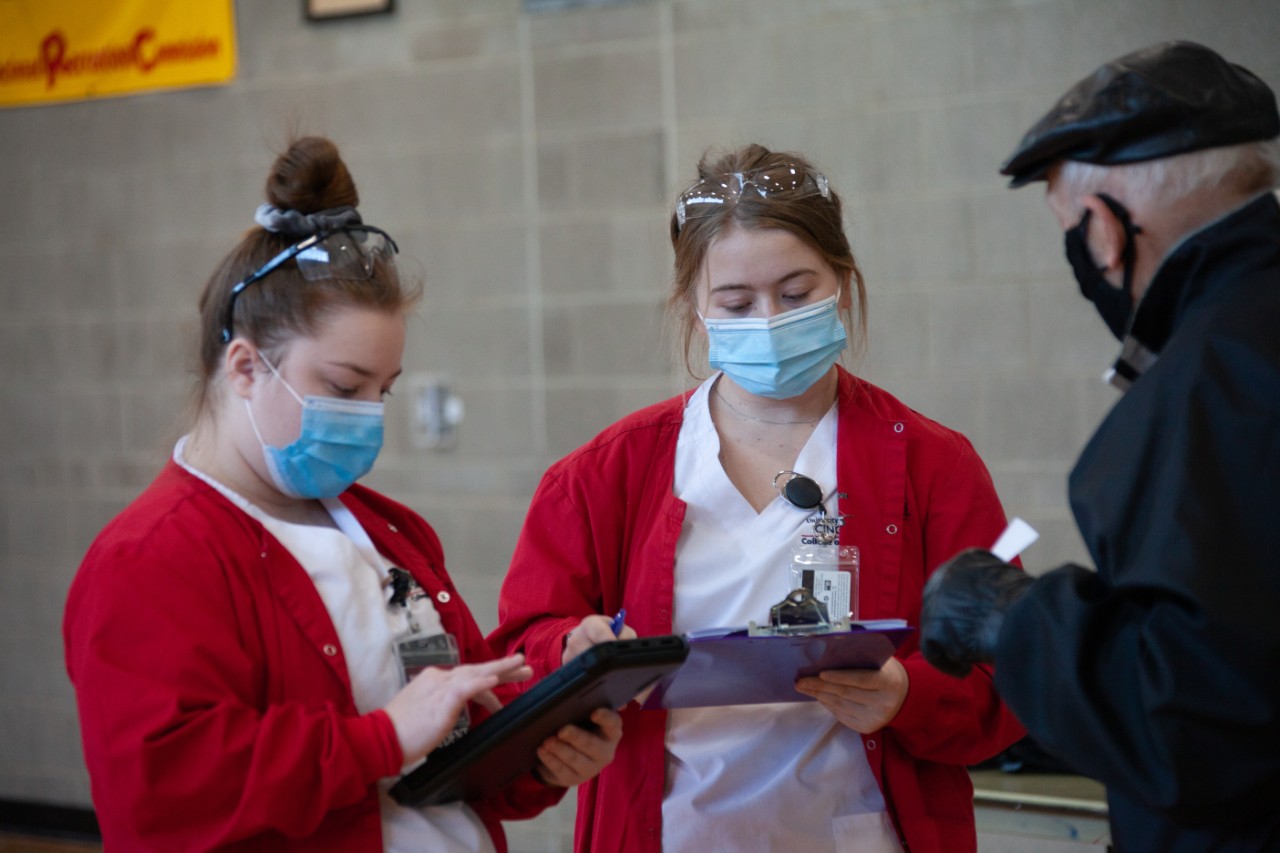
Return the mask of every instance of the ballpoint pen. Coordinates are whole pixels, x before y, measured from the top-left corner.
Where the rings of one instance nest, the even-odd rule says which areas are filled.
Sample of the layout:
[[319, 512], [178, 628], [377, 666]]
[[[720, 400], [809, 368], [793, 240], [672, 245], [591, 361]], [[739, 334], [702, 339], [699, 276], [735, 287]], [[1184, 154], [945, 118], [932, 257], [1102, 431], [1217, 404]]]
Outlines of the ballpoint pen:
[[621, 608], [611, 621], [610, 627], [615, 637], [619, 636], [624, 624], [626, 613], [626, 608]]

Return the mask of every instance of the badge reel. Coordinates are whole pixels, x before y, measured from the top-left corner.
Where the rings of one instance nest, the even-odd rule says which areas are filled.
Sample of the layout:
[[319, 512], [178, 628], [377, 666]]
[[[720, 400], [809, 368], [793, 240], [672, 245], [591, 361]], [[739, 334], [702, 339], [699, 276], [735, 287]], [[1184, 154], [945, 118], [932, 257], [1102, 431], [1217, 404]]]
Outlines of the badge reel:
[[[397, 567], [390, 567], [388, 582], [392, 592], [388, 604], [391, 609], [402, 608], [408, 618], [408, 632], [394, 641], [396, 656], [399, 661], [403, 686], [427, 667], [451, 667], [461, 662], [456, 638], [447, 632], [427, 633], [421, 627], [419, 613], [422, 609], [431, 607], [429, 595], [413, 578], [410, 573]], [[453, 730], [440, 745], [446, 745], [466, 733], [469, 727], [469, 713], [464, 705]]]
[[815, 627], [808, 624], [814, 617], [816, 603], [825, 613], [822, 630], [848, 630], [851, 621], [858, 618], [857, 594], [859, 569], [859, 553], [856, 546], [839, 545], [839, 530], [843, 521], [842, 517], [829, 515], [822, 501], [822, 489], [813, 479], [792, 471], [782, 471], [775, 477], [774, 485], [788, 502], [802, 510], [815, 511], [810, 517], [814, 533], [802, 537], [799, 545], [793, 547], [790, 571], [791, 594], [772, 609], [770, 619], [775, 628], [795, 624], [812, 633]]

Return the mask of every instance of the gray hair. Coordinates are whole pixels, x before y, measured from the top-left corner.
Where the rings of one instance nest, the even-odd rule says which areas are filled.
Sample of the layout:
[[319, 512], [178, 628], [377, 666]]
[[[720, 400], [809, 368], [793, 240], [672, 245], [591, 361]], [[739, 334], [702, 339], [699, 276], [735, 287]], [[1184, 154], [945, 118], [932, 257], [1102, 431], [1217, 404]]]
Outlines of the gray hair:
[[1206, 187], [1221, 186], [1246, 194], [1262, 193], [1280, 186], [1280, 138], [1200, 150], [1165, 158], [1115, 166], [1103, 166], [1064, 159], [1057, 178], [1071, 195], [1082, 195], [1103, 192], [1122, 186], [1127, 204], [1137, 208], [1174, 203]]

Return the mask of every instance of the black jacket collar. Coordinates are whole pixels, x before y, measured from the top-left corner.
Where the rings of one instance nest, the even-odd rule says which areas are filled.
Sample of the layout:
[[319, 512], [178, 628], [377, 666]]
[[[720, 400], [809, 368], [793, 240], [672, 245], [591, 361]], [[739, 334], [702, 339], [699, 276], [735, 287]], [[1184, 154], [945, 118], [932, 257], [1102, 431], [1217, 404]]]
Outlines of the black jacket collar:
[[1267, 192], [1189, 236], [1169, 254], [1159, 268], [1139, 305], [1121, 352], [1109, 377], [1110, 382], [1124, 391], [1153, 364], [1188, 314], [1207, 301], [1227, 294], [1234, 284], [1247, 279], [1250, 272], [1280, 263], [1280, 204], [1273, 193]]

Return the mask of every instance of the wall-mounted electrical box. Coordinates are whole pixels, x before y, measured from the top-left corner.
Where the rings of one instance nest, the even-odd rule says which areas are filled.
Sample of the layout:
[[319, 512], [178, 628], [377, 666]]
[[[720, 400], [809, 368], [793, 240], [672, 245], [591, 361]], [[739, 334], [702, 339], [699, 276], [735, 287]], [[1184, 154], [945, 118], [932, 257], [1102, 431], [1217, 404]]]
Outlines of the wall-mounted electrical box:
[[454, 392], [452, 379], [442, 374], [420, 373], [410, 375], [407, 379], [410, 402], [410, 432], [412, 446], [419, 448], [437, 450], [446, 450], [455, 446], [457, 439], [457, 428], [463, 420], [465, 412], [462, 399]]

